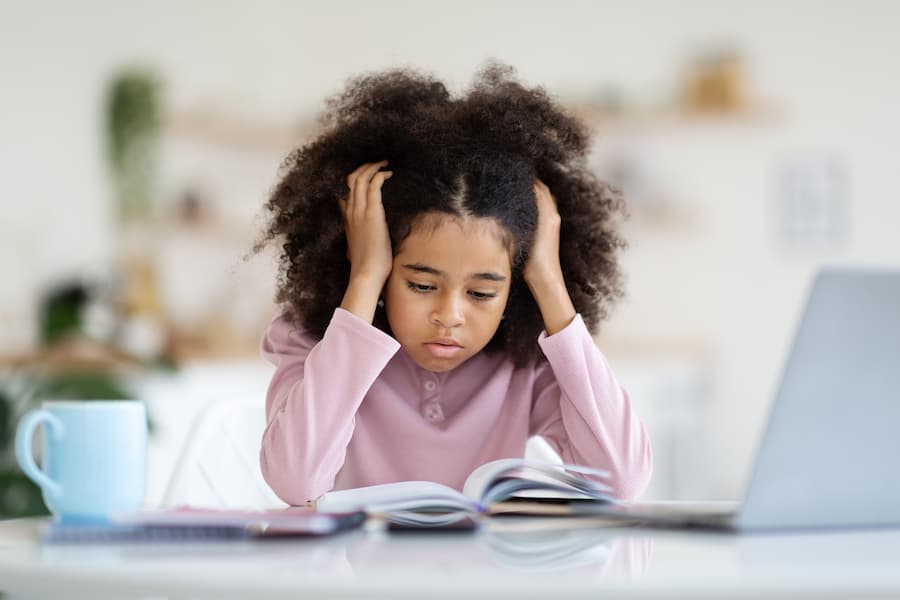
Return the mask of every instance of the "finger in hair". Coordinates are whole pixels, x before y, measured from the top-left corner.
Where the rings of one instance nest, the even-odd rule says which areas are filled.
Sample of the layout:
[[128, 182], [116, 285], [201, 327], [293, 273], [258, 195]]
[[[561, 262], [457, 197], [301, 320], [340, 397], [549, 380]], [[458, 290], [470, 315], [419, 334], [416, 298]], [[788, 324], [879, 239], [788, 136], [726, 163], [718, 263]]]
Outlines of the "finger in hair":
[[360, 172], [366, 168], [369, 163], [364, 163], [358, 167], [347, 176], [346, 181], [348, 188], [353, 188], [354, 183]]
[[367, 201], [370, 207], [373, 206], [380, 206], [382, 201], [381, 189], [385, 180], [391, 177], [393, 173], [389, 171], [380, 171], [374, 175], [368, 189], [368, 194]]
[[366, 168], [360, 173], [355, 182], [353, 193], [354, 198], [353, 213], [359, 216], [364, 215], [367, 203], [368, 191], [371, 174], [373, 168], [377, 170], [373, 163], [369, 163]]
[[365, 213], [367, 203], [369, 195], [369, 189], [372, 179], [381, 167], [385, 165], [387, 161], [382, 161], [377, 163], [371, 163], [360, 173], [355, 182], [354, 190], [355, 204], [353, 208], [354, 212], [360, 215]]
[[387, 161], [386, 160], [375, 163], [370, 163], [365, 170], [362, 171], [360, 175], [361, 183], [366, 185], [370, 184], [372, 180], [376, 173], [380, 172], [381, 168], [387, 165]]

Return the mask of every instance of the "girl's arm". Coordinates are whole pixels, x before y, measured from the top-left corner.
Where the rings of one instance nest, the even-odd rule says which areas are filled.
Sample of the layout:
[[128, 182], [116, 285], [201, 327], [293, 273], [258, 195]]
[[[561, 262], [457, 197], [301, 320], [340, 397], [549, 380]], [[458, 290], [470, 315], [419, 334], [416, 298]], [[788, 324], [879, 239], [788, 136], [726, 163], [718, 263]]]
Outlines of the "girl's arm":
[[566, 462], [610, 470], [611, 476], [608, 482], [617, 498], [633, 499], [647, 487], [652, 471], [652, 454], [649, 437], [641, 420], [634, 412], [628, 394], [618, 383], [610, 367], [592, 339], [580, 316], [576, 316], [569, 325], [552, 336], [540, 335], [539, 343], [547, 359], [536, 367], [530, 434], [543, 436]]
[[260, 457], [262, 474], [274, 492], [288, 504], [301, 505], [332, 489], [336, 475], [343, 466], [346, 450], [354, 430], [356, 412], [373, 383], [400, 346], [396, 340], [346, 311], [337, 308], [322, 339], [318, 340], [294, 328], [282, 316], [273, 321], [262, 341], [261, 348], [263, 356], [277, 367], [266, 395], [267, 426], [263, 435]]
[[340, 307], [372, 323], [379, 296], [392, 268], [393, 257], [388, 229], [382, 201], [381, 190], [384, 182], [392, 176], [392, 172], [379, 170], [387, 165], [387, 160], [376, 163], [365, 163], [347, 177], [348, 195], [338, 201], [344, 218], [348, 246], [347, 257], [351, 264], [349, 283]]
[[634, 498], [647, 486], [652, 469], [652, 454], [648, 437], [641, 421], [633, 412], [627, 393], [618, 384], [607, 362], [595, 345], [581, 318], [576, 312], [565, 285], [559, 258], [560, 217], [555, 200], [544, 183], [537, 179], [534, 186], [538, 217], [534, 242], [523, 275], [540, 309], [546, 330], [540, 337], [539, 343], [548, 361], [537, 368], [531, 419], [531, 433], [543, 436], [561, 455], [564, 461], [610, 470], [613, 493], [619, 498]]
[[393, 338], [371, 326], [379, 295], [392, 267], [392, 250], [381, 197], [381, 188], [392, 172], [380, 170], [388, 161], [362, 165], [347, 177], [348, 195], [339, 200], [347, 237], [347, 255], [351, 268], [347, 290], [322, 339], [317, 341], [296, 331], [283, 318], [274, 321], [262, 343], [262, 354], [277, 367], [267, 395], [267, 427], [264, 433], [260, 461], [263, 475], [275, 493], [289, 504], [302, 504], [330, 490], [344, 462], [346, 451], [354, 430], [356, 412], [377, 377], [400, 346]]
[[523, 272], [523, 277], [538, 305], [548, 335], [552, 335], [566, 327], [576, 315], [576, 311], [566, 288], [559, 257], [559, 242], [561, 219], [557, 209], [556, 202], [546, 185], [538, 179], [535, 183], [534, 187], [538, 218], [533, 245]]

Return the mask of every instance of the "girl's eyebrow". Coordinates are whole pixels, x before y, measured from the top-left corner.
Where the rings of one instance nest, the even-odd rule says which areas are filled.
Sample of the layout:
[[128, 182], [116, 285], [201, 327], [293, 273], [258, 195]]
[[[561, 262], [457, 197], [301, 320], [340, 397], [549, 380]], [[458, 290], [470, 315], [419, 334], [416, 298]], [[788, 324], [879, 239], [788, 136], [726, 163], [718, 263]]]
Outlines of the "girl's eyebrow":
[[[405, 269], [421, 273], [425, 273], [440, 277], [444, 277], [446, 273], [432, 267], [418, 263], [402, 265]], [[466, 278], [467, 280], [474, 279], [501, 282], [506, 280], [505, 276], [495, 272], [482, 272], [470, 274]]]

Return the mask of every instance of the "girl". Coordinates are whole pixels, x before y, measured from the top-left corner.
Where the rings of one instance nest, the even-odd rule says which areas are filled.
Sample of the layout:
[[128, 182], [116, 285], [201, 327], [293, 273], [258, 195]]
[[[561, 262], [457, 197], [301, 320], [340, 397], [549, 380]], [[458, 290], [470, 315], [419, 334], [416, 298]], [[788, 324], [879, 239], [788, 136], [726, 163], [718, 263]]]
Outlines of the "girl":
[[272, 489], [288, 504], [303, 504], [331, 490], [407, 480], [432, 480], [460, 489], [471, 470], [493, 459], [523, 457], [527, 438], [540, 434], [566, 461], [609, 470], [614, 495], [632, 499], [645, 488], [651, 473], [651, 450], [645, 429], [590, 335], [621, 291], [616, 253], [623, 245], [614, 228], [622, 202], [584, 167], [590, 140], [583, 126], [560, 109], [541, 88], [528, 88], [515, 81], [509, 69], [495, 64], [482, 71], [466, 95], [452, 98], [443, 84], [425, 75], [399, 70], [358, 78], [330, 102], [321, 137], [287, 157], [283, 176], [266, 205], [270, 218], [262, 244], [273, 241], [280, 245], [282, 266], [277, 299], [284, 307], [262, 339], [262, 355], [277, 367], [267, 394], [267, 422], [260, 455], [262, 472]]

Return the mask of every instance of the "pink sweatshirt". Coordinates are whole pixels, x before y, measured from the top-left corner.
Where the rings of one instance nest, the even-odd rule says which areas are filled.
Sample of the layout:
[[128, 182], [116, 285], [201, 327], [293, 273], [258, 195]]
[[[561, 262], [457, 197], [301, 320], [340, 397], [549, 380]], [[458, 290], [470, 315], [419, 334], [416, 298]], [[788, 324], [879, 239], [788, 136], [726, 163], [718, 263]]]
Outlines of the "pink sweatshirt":
[[540, 434], [567, 462], [610, 470], [610, 484], [616, 497], [633, 499], [646, 487], [652, 471], [652, 454], [646, 430], [578, 314], [566, 328], [549, 337], [543, 332], [537, 340], [546, 357], [518, 369], [506, 355], [480, 353], [450, 372], [436, 373], [418, 367], [393, 338], [351, 313], [338, 308], [320, 341], [279, 316], [272, 322], [261, 343], [262, 355], [276, 367], [267, 395], [267, 422], [260, 454], [262, 474], [275, 493], [288, 504], [301, 505], [329, 491], [406, 480], [432, 480], [461, 490], [468, 473], [483, 463], [500, 458], [523, 457], [528, 437]]

